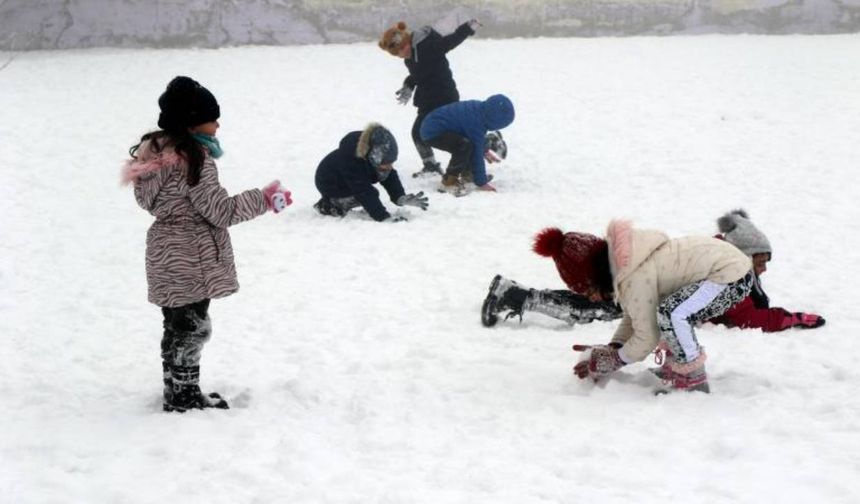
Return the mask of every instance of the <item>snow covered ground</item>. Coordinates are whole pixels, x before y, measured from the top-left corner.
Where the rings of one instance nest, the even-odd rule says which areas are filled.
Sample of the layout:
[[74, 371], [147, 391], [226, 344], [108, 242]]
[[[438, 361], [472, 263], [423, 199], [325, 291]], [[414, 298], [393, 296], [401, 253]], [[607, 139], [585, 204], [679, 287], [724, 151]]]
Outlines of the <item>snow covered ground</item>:
[[[20, 53], [0, 74], [0, 356], [0, 501], [14, 503], [445, 503], [858, 502], [860, 465], [860, 316], [857, 309], [860, 128], [860, 36], [821, 37], [720, 36], [610, 39], [469, 40], [449, 55], [464, 100], [502, 92], [514, 100], [518, 117], [507, 131], [510, 158], [492, 169], [500, 192], [457, 199], [434, 192], [436, 181], [410, 178], [419, 163], [408, 137], [415, 109], [398, 105], [393, 96], [406, 74], [402, 63], [370, 44], [210, 50], [103, 50]], [[674, 236], [715, 233], [717, 216], [740, 205], [768, 235], [776, 253], [763, 282], [775, 305], [824, 314], [824, 329], [773, 334], [704, 326], [698, 335], [708, 349], [712, 394], [653, 396], [646, 362], [630, 366], [603, 387], [575, 379], [571, 344], [607, 342], [616, 323], [573, 327], [535, 314], [488, 329], [480, 325], [479, 308], [493, 274], [502, 273], [530, 286], [561, 288], [553, 263], [530, 252], [531, 237], [546, 225], [601, 234], [612, 217], [626, 217]], [[231, 229], [242, 290], [211, 305], [214, 335], [203, 354], [202, 385], [230, 397], [233, 409], [177, 415], [160, 412], [160, 312], [146, 301], [143, 254], [150, 216], [136, 206], [130, 189], [118, 186], [120, 164], [141, 134], [155, 127], [158, 97], [170, 77], [192, 75], [215, 93], [221, 103], [221, 181], [232, 193], [282, 178], [297, 202], [287, 210]], [[358, 213], [342, 221], [315, 215], [314, 168], [345, 134], [375, 119], [395, 130], [402, 148], [398, 167], [408, 190], [430, 192], [430, 211], [410, 210], [408, 223], [377, 223]]]

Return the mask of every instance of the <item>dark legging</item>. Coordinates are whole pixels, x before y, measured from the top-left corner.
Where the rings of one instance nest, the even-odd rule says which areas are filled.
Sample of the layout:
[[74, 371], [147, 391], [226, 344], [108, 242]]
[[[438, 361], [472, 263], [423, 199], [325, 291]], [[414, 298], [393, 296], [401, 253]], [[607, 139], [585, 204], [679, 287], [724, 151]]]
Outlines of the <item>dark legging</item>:
[[211, 335], [211, 323], [207, 313], [210, 299], [204, 300], [180, 307], [162, 307], [164, 332], [163, 338], [161, 342], [161, 354], [165, 371], [171, 370], [174, 382], [178, 381], [192, 383], [196, 383], [199, 375], [199, 364], [203, 346], [209, 339]]
[[458, 176], [466, 172], [471, 173], [471, 160], [473, 152], [473, 144], [468, 138], [450, 132], [446, 132], [427, 140], [428, 145], [451, 154], [451, 158], [446, 171], [446, 175], [453, 176]]
[[592, 302], [586, 297], [567, 290], [539, 290], [531, 289], [524, 303], [523, 310], [534, 311], [564, 321], [572, 325], [589, 323], [595, 320], [609, 321], [622, 317], [623, 313], [620, 307], [614, 303], [606, 302]]
[[749, 273], [737, 281], [726, 284], [720, 284], [708, 280], [704, 280], [681, 287], [661, 301], [658, 307], [657, 320], [662, 339], [666, 342], [677, 363], [685, 363], [693, 361], [700, 356], [701, 349], [695, 333], [695, 324], [718, 316], [749, 295], [753, 281], [754, 273]]
[[419, 113], [414, 121], [411, 132], [412, 138], [415, 146], [424, 164], [435, 162], [435, 158], [434, 153], [431, 147], [428, 143], [421, 139], [420, 134], [420, 128], [423, 121], [427, 114], [428, 113]]

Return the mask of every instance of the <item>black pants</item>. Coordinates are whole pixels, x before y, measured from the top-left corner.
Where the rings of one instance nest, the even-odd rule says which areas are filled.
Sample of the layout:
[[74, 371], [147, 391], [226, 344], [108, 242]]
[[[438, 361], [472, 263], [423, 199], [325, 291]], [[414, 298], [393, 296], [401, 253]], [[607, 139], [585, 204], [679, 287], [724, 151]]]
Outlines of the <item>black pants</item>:
[[424, 119], [430, 112], [425, 112], [423, 113], [419, 112], [412, 126], [411, 135], [415, 146], [424, 164], [435, 162], [435, 158], [434, 153], [431, 147], [428, 143], [421, 139], [420, 130], [421, 125]]
[[529, 311], [534, 311], [566, 322], [572, 325], [589, 323], [596, 320], [608, 321], [623, 317], [623, 312], [617, 304], [609, 302], [593, 302], [584, 296], [572, 292], [568, 290], [540, 290], [530, 289], [522, 308]]
[[472, 142], [467, 138], [451, 132], [446, 132], [433, 138], [427, 140], [428, 145], [451, 154], [451, 159], [446, 170], [445, 176], [458, 176], [464, 173], [471, 173], [471, 161], [474, 149]]
[[209, 298], [204, 300], [180, 307], [162, 307], [164, 332], [161, 344], [161, 354], [165, 368], [172, 368], [181, 367], [186, 368], [199, 366], [202, 349], [211, 336], [211, 322], [208, 316]]

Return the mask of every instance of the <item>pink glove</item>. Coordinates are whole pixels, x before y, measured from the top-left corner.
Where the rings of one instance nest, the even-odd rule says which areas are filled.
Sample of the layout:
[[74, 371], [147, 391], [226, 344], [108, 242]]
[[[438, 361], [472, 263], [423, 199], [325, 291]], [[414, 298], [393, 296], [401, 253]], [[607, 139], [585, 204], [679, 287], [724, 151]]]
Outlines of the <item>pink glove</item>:
[[619, 355], [616, 343], [609, 345], [597, 345], [589, 347], [585, 345], [575, 345], [574, 350], [579, 351], [591, 349], [591, 354], [589, 358], [576, 364], [574, 368], [574, 372], [580, 379], [584, 379], [590, 376], [596, 380], [617, 370], [626, 365]]
[[277, 213], [281, 211], [287, 206], [291, 205], [293, 202], [291, 198], [291, 192], [282, 187], [279, 180], [274, 180], [262, 189], [263, 194], [267, 209]]
[[792, 315], [792, 327], [796, 327], [804, 329], [815, 328], [823, 326], [826, 322], [824, 318], [818, 315], [809, 313], [797, 312]]

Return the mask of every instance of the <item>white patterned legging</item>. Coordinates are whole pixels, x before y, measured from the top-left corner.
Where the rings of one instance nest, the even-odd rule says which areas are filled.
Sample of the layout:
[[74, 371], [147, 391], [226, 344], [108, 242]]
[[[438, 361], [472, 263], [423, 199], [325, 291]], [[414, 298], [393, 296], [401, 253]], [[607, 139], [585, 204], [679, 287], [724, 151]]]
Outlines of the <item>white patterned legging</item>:
[[754, 275], [750, 272], [742, 278], [729, 284], [720, 284], [708, 280], [704, 280], [681, 287], [664, 299], [658, 306], [657, 320], [661, 335], [677, 363], [689, 363], [700, 357], [701, 347], [697, 340], [694, 328], [696, 323], [715, 318], [749, 295]]

